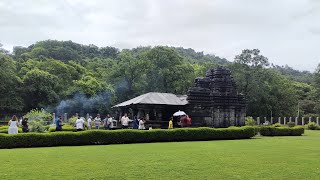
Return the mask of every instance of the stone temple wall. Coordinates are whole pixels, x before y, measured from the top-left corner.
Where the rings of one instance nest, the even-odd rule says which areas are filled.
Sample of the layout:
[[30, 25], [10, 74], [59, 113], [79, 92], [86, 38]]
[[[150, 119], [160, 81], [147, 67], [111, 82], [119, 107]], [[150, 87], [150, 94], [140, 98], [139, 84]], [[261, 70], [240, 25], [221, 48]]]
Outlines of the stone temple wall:
[[217, 68], [208, 70], [204, 78], [196, 78], [195, 80], [194, 87], [189, 88], [188, 93], [186, 110], [192, 119], [193, 126], [225, 127], [234, 126], [242, 126], [246, 123], [244, 122], [245, 116], [245, 100], [243, 95], [238, 94], [235, 82], [231, 76], [231, 72], [229, 70], [222, 67]]

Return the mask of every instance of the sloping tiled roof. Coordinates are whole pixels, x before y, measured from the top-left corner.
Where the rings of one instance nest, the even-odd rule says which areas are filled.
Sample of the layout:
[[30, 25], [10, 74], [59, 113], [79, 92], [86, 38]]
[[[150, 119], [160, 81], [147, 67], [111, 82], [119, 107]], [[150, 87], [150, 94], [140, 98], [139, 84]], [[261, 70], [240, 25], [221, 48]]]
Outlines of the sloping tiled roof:
[[148, 104], [167, 105], [185, 105], [188, 103], [186, 99], [187, 96], [186, 95], [178, 96], [174, 94], [170, 93], [163, 93], [151, 92], [139, 96], [127, 101], [121, 103], [114, 106], [112, 107], [123, 107], [135, 104]]

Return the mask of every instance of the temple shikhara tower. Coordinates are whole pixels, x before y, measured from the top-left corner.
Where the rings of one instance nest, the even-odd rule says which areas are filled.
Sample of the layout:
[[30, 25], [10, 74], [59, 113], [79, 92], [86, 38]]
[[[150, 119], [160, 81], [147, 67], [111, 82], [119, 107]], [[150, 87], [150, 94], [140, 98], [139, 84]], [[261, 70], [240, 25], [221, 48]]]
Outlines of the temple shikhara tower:
[[188, 104], [186, 106], [186, 110], [188, 114], [192, 117], [192, 122], [193, 126], [201, 126], [220, 127], [237, 126], [241, 126], [245, 125], [245, 101], [244, 96], [238, 93], [235, 82], [231, 76], [231, 72], [225, 68], [219, 67], [216, 69], [212, 69], [208, 70], [204, 78], [199, 78], [195, 79], [194, 87], [189, 88], [188, 92], [187, 97]]

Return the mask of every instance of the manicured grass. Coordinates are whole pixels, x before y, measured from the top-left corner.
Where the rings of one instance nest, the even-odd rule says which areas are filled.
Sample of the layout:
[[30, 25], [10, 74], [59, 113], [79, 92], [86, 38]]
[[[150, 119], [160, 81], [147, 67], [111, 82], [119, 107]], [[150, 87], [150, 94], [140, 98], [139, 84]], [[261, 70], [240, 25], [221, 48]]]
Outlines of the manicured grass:
[[137, 144], [93, 146], [61, 147], [16, 149], [0, 149], [1, 169], [0, 167], [1, 179], [129, 179], [224, 179], [320, 179], [320, 163], [319, 159], [320, 151], [320, 131], [306, 131], [304, 136], [288, 137], [256, 137], [252, 139], [238, 140], [209, 141]]

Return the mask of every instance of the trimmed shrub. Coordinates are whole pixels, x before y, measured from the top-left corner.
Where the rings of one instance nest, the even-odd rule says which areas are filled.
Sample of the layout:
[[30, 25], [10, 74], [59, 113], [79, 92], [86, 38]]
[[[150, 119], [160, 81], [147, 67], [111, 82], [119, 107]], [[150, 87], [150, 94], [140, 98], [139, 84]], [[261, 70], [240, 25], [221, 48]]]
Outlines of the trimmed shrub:
[[276, 123], [271, 126], [276, 127], [282, 127], [284, 126], [279, 123]]
[[320, 130], [320, 126], [315, 123], [316, 122], [312, 122], [306, 125], [306, 127], [310, 130]]
[[[6, 129], [2, 128], [4, 129], [0, 129], [0, 133], [8, 134], [8, 126]], [[22, 133], [22, 129], [20, 128], [18, 128], [18, 133]]]
[[293, 122], [289, 122], [287, 123], [288, 127], [295, 127], [295, 123]]
[[[7, 134], [8, 132], [8, 130], [9, 126], [5, 125], [7, 126], [0, 126], [0, 133], [4, 133]], [[18, 133], [22, 133], [22, 128], [20, 127], [18, 127]]]
[[[73, 126], [65, 124], [65, 125], [62, 126], [62, 131], [70, 131], [68, 132], [72, 131], [70, 132], [75, 132], [76, 130]], [[55, 126], [51, 126], [48, 131], [51, 132], [55, 132], [56, 131], [56, 127]]]
[[108, 131], [96, 130], [80, 132], [70, 132], [48, 133], [31, 133], [12, 135], [0, 134], [0, 148], [8, 148], [31, 147], [39, 147], [62, 146], [93, 145], [91, 144], [113, 144], [136, 143], [163, 142], [186, 141], [220, 140], [239, 139], [247, 139], [254, 136], [254, 127], [241, 127], [239, 128], [223, 128], [219, 129], [211, 128], [184, 128], [168, 130], [159, 129], [149, 130], [116, 130]]
[[246, 117], [245, 118], [245, 125], [248, 126], [253, 126], [257, 125], [256, 121], [250, 116]]
[[260, 131], [261, 135], [266, 136], [299, 136], [303, 134], [304, 132], [304, 128], [302, 127], [298, 127], [298, 126], [290, 128], [288, 127], [280, 127], [266, 126], [262, 126], [261, 128], [260, 126]]

